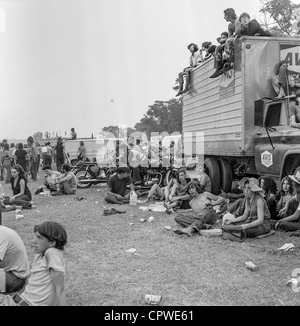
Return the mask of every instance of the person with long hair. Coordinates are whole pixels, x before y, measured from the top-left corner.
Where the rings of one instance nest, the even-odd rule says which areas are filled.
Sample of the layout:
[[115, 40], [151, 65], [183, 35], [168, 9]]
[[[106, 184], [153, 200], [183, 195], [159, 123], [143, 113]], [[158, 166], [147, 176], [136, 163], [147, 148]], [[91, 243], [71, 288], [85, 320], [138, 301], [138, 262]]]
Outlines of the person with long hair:
[[[295, 209], [293, 214], [287, 216], [277, 221], [275, 225], [275, 229], [283, 231], [296, 231], [300, 230], [300, 204], [298, 204], [298, 208], [296, 210]], [[293, 202], [294, 201], [296, 203], [300, 201], [300, 170], [296, 170], [295, 174], [293, 175], [289, 175], [289, 178], [293, 181], [294, 181], [295, 192], [296, 192], [295, 198], [290, 199], [289, 203]]]
[[263, 176], [258, 179], [260, 186], [264, 191], [264, 199], [265, 199], [269, 209], [271, 215], [271, 219], [276, 219], [278, 214], [277, 207], [277, 201], [278, 203], [277, 194], [277, 187], [275, 182], [272, 178], [267, 176]]
[[172, 210], [179, 208], [186, 209], [190, 209], [189, 200], [190, 202], [191, 198], [187, 191], [188, 185], [188, 183], [192, 180], [189, 178], [187, 178], [186, 171], [186, 169], [182, 168], [177, 171], [176, 175], [176, 179], [169, 196], [169, 203], [165, 203], [165, 207], [167, 208], [167, 213], [172, 213]]
[[82, 141], [80, 141], [80, 146], [78, 147], [78, 151], [77, 156], [78, 160], [83, 161], [85, 160], [86, 154], [86, 149], [84, 145], [84, 142]]
[[256, 178], [251, 178], [245, 182], [244, 188], [244, 192], [247, 199], [246, 204], [245, 210], [242, 216], [228, 220], [226, 224], [236, 224], [240, 225], [245, 232], [247, 237], [255, 237], [266, 234], [270, 233], [271, 229], [270, 219], [271, 215], [267, 204], [264, 198], [264, 190], [259, 186], [259, 182]]
[[277, 204], [277, 206], [276, 208], [278, 212], [278, 217], [281, 218], [286, 212], [288, 206], [288, 202], [293, 196], [294, 192], [293, 183], [291, 179], [287, 176], [283, 178], [281, 182], [280, 194], [280, 198]]
[[12, 177], [11, 177], [10, 181], [13, 193], [13, 196], [8, 199], [5, 199], [4, 202], [5, 205], [16, 205], [21, 206], [24, 208], [30, 208], [31, 206], [32, 195], [27, 185], [27, 182], [25, 178], [25, 173], [21, 165], [16, 164], [11, 170]]

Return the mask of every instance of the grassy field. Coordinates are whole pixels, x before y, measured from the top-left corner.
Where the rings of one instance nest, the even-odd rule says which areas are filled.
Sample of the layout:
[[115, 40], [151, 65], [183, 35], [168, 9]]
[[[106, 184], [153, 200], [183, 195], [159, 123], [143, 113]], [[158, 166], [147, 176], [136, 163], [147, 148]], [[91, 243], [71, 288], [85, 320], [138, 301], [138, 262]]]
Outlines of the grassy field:
[[[180, 236], [171, 231], [167, 231], [164, 227], [168, 225], [175, 227], [174, 215], [152, 212], [144, 212], [137, 207], [127, 205], [115, 207], [126, 209], [126, 213], [108, 216], [103, 216], [103, 209], [113, 207], [103, 202], [106, 189], [104, 185], [97, 185], [87, 189], [77, 189], [77, 195], [53, 197], [46, 197], [39, 195], [33, 195], [33, 200], [37, 208], [23, 211], [25, 218], [16, 220], [14, 211], [3, 213], [3, 225], [10, 227], [17, 231], [24, 241], [31, 263], [34, 253], [31, 245], [33, 238], [33, 226], [47, 220], [60, 222], [66, 227], [69, 241], [65, 249], [66, 273], [66, 293], [69, 306], [141, 306], [146, 305], [144, 298], [146, 294], [162, 295], [162, 306], [237, 306], [270, 305], [275, 306], [300, 305], [300, 293], [293, 292], [286, 284], [295, 268], [300, 268], [300, 239], [281, 232], [264, 239], [248, 239], [242, 243], [226, 241], [219, 237], [196, 236], [192, 237]], [[279, 252], [276, 249], [289, 242], [294, 243], [295, 251]], [[41, 183], [44, 174], [40, 173], [37, 182], [30, 182], [29, 186], [33, 193]], [[245, 267], [245, 261], [251, 261], [260, 267], [255, 273]], [[140, 218], [149, 218], [151, 215], [156, 219], [152, 222], [141, 223]], [[11, 193], [9, 186], [2, 184], [6, 195]], [[86, 200], [74, 201], [75, 196], [84, 196]], [[130, 254], [125, 251], [134, 247], [137, 252]]]

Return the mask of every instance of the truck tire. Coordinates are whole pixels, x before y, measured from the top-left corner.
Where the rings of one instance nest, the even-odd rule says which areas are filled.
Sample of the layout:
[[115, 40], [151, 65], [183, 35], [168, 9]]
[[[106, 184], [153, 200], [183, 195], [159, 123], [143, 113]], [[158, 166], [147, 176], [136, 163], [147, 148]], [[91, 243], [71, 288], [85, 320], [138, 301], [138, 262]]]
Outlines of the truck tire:
[[93, 182], [86, 182], [84, 183], [80, 181], [82, 180], [93, 179], [89, 172], [82, 170], [80, 170], [76, 172], [78, 173], [74, 173], [77, 179], [77, 187], [82, 189], [91, 187], [92, 183]]
[[210, 177], [212, 182], [212, 190], [211, 192], [216, 195], [219, 193], [220, 187], [220, 171], [217, 159], [213, 158], [206, 158], [204, 162], [205, 169]]
[[227, 159], [223, 158], [219, 158], [218, 161], [220, 172], [220, 187], [223, 191], [227, 193], [230, 192], [230, 191], [232, 187], [232, 171], [231, 166]]

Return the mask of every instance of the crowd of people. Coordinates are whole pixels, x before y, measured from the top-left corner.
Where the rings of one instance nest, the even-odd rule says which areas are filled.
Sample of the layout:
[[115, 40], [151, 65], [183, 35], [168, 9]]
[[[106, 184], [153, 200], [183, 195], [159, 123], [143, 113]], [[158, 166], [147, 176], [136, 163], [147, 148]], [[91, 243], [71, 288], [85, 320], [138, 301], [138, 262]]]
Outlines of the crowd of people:
[[[289, 37], [291, 36], [274, 29], [267, 30], [262, 27], [256, 19], [252, 19], [248, 13], [244, 12], [238, 16], [233, 8], [228, 8], [224, 10], [224, 18], [228, 23], [228, 30], [221, 33], [221, 35], [216, 38], [218, 44], [216, 45], [209, 41], [202, 42], [200, 50], [197, 44], [193, 43], [189, 44], [187, 48], [191, 52], [189, 66], [183, 69], [183, 71], [179, 73], [178, 78], [179, 89], [176, 95], [177, 96], [187, 93], [190, 89], [190, 80], [192, 70], [211, 57], [214, 57], [214, 65], [215, 71], [209, 78], [215, 78], [225, 73], [229, 70], [234, 68], [234, 45], [239, 38], [243, 36], [279, 37]], [[294, 90], [295, 87], [299, 89], [300, 83], [296, 81], [290, 75], [288, 78], [286, 71], [287, 63], [284, 59], [274, 67], [274, 76], [272, 76], [271, 82], [278, 98], [291, 94]]]

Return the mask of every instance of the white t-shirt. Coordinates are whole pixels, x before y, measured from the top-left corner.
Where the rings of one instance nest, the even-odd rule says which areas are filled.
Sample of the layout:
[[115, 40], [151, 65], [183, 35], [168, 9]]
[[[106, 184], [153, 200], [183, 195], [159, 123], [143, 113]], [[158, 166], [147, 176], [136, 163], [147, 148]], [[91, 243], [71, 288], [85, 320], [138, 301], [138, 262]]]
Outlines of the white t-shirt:
[[20, 296], [33, 306], [52, 306], [56, 305], [56, 300], [55, 293], [50, 272], [50, 268], [55, 271], [65, 273], [65, 267], [63, 255], [63, 251], [55, 248], [50, 248], [46, 250], [45, 255], [39, 254], [35, 256], [31, 270], [31, 275], [23, 293]]
[[20, 278], [27, 278], [30, 274], [30, 270], [27, 255], [26, 249], [22, 240], [18, 234], [13, 230], [7, 227], [0, 225], [0, 269], [4, 269], [7, 272], [11, 272], [15, 275]]

